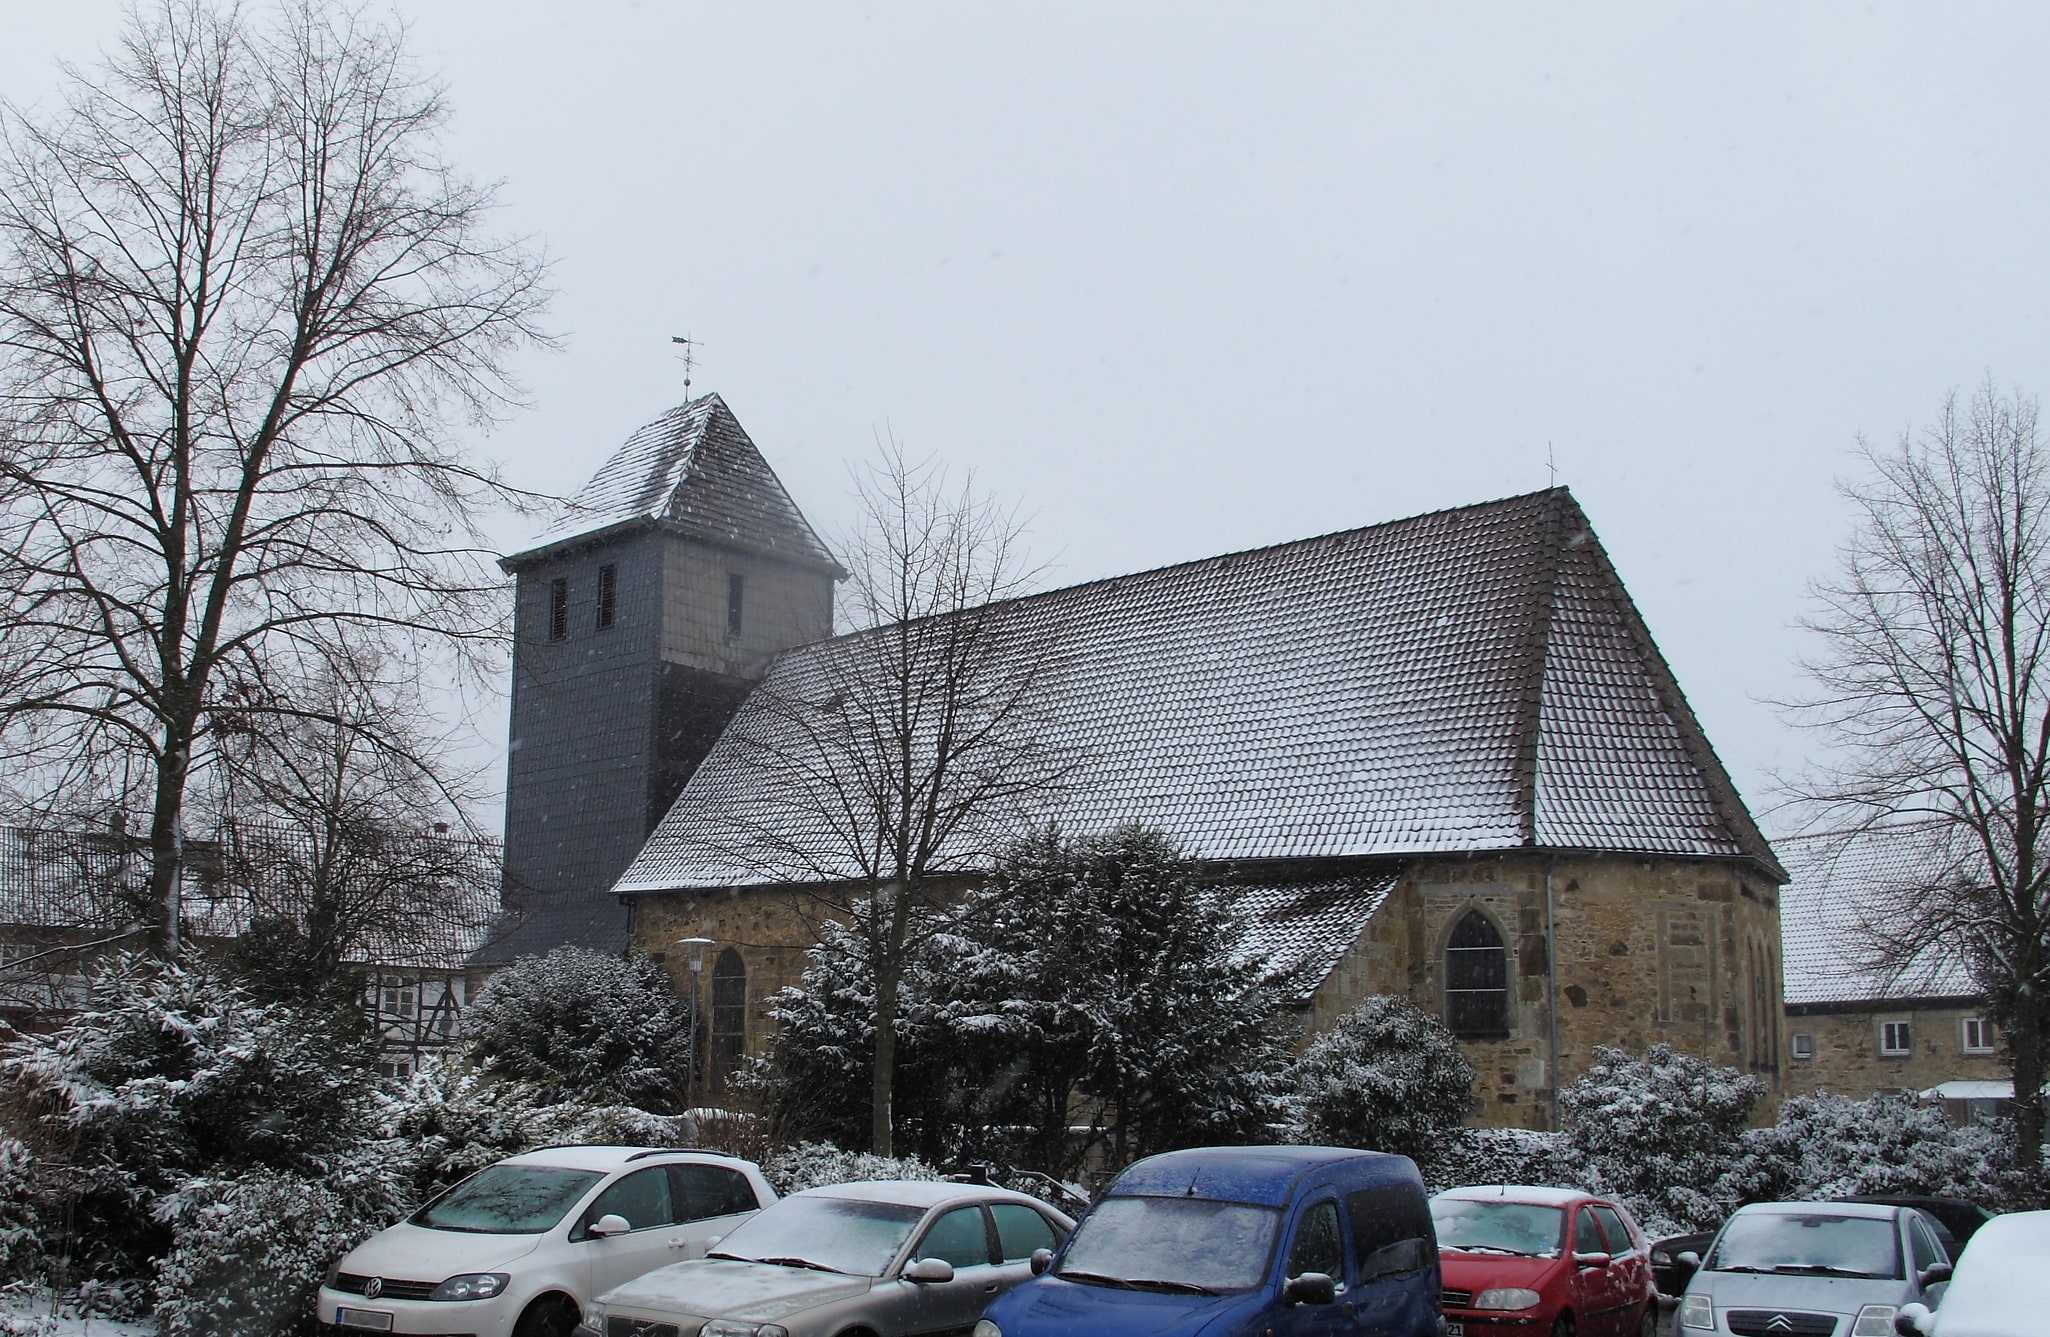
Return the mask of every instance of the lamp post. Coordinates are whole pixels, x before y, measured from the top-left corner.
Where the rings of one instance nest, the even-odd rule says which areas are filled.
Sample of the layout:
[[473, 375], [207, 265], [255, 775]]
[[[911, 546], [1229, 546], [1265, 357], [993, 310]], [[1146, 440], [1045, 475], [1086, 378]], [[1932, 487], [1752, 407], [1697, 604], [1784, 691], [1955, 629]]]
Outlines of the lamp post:
[[676, 945], [688, 950], [688, 964], [691, 975], [691, 1039], [687, 1077], [687, 1105], [694, 1111], [698, 1106], [699, 1048], [701, 1037], [708, 1043], [708, 1032], [702, 1037], [702, 1012], [700, 1008], [700, 987], [706, 950], [716, 941], [699, 935], [678, 940]]

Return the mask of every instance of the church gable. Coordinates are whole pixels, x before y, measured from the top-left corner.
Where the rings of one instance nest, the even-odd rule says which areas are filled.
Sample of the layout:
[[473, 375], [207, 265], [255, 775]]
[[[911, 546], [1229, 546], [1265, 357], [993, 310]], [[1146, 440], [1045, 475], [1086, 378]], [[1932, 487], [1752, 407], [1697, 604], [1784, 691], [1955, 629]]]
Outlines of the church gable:
[[[1079, 761], [1069, 783], [1042, 815], [1077, 831], [1136, 821], [1164, 829], [1207, 860], [1246, 861], [1478, 852], [1544, 846], [1750, 858], [1774, 865], [1569, 495], [1558, 489], [1031, 596], [993, 609], [995, 635], [1038, 660], [1047, 743]], [[773, 667], [761, 699], [744, 706], [616, 888], [622, 892], [757, 885], [840, 876], [816, 813], [765, 781], [753, 749], [808, 746], [787, 702], [826, 708], [844, 692], [842, 640], [792, 650]]]

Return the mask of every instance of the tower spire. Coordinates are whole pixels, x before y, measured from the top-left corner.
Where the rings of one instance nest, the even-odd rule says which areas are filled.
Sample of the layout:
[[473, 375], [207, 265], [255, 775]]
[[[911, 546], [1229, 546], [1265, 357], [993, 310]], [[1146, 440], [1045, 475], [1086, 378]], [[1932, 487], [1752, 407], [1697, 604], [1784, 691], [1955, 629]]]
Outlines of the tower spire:
[[682, 359], [684, 366], [684, 381], [685, 399], [688, 400], [691, 383], [691, 374], [695, 364], [695, 351], [704, 344], [687, 335], [685, 336], [672, 336], [671, 342], [684, 348]]

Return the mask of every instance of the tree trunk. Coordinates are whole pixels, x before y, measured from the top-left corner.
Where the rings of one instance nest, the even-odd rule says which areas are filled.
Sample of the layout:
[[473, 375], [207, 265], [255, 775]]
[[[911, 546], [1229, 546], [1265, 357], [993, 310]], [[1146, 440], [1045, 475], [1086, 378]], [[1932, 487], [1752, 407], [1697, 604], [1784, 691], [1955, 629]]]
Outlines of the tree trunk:
[[899, 999], [899, 973], [893, 964], [880, 961], [876, 963], [875, 1046], [871, 1090], [871, 1149], [876, 1155], [893, 1156], [892, 1119], [892, 1102], [896, 1040], [895, 1031]]
[[2043, 1145], [2045, 1121], [2041, 1091], [2045, 1078], [2045, 1058], [2042, 1029], [2046, 1020], [2041, 992], [2026, 980], [2016, 992], [2008, 1037], [2014, 1089], [2015, 1135], [2014, 1158], [2017, 1167], [2025, 1177], [2026, 1206], [2041, 1206], [2045, 1196]]
[[176, 961], [181, 951], [180, 924], [182, 917], [183, 843], [182, 814], [191, 755], [192, 727], [174, 722], [166, 727], [157, 774], [150, 829], [150, 894], [144, 917], [152, 951], [166, 962]]

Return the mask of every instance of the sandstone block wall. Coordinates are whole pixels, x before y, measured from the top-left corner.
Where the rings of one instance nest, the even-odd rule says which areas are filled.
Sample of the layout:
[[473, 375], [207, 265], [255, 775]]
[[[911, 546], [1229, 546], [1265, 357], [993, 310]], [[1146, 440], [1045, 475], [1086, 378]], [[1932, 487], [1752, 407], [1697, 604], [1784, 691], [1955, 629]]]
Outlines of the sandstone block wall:
[[[1789, 1060], [1786, 1075], [1789, 1094], [1806, 1094], [1821, 1090], [1861, 1098], [1883, 1091], [1922, 1091], [1949, 1079], [2007, 1081], [2011, 1075], [1998, 1052], [1971, 1053], [1964, 1050], [1964, 1020], [1984, 1014], [1974, 1006], [1894, 1007], [1862, 1005], [1870, 1010], [1791, 1011], [1785, 1022], [1788, 1035], [1803, 1034], [1812, 1038], [1814, 1058]], [[1898, 1055], [1881, 1052], [1883, 1022], [1908, 1022], [1912, 1052]]]

